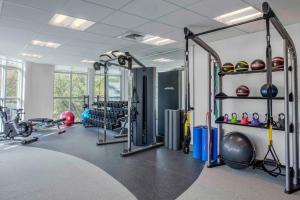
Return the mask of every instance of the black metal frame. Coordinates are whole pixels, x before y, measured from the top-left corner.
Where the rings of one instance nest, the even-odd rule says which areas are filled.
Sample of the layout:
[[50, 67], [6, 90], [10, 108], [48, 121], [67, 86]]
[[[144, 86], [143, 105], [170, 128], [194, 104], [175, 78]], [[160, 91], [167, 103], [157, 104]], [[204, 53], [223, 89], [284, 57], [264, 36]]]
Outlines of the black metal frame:
[[[284, 48], [285, 65], [284, 74], [285, 96], [284, 95], [285, 106], [285, 165], [290, 167], [286, 167], [285, 172], [286, 175], [285, 180], [285, 192], [289, 194], [294, 192], [300, 190], [299, 175], [299, 133], [298, 104], [298, 95], [297, 58], [296, 49], [292, 39], [267, 2], [262, 3], [263, 16], [258, 18], [235, 24], [195, 34], [187, 28], [184, 29], [185, 37], [186, 41], [191, 40], [208, 52], [209, 74], [208, 73], [209, 78], [208, 111], [208, 132], [211, 133], [211, 111], [212, 113], [211, 104], [212, 100], [211, 93], [211, 83], [212, 71], [211, 73], [212, 62], [217, 65], [220, 70], [222, 66], [221, 59], [215, 50], [202, 40], [199, 37], [199, 36], [238, 26], [266, 19], [267, 23], [270, 22], [283, 39], [284, 43], [283, 50]], [[208, 158], [207, 167], [213, 167], [222, 165], [220, 146], [221, 137], [223, 134], [222, 123], [218, 123], [218, 159], [214, 163], [211, 159], [210, 150], [208, 152]], [[267, 73], [267, 79], [269, 84], [272, 84], [272, 71], [270, 59], [271, 55], [271, 48], [267, 47], [270, 52], [267, 52], [267, 70], [261, 72]], [[218, 85], [219, 91], [222, 95], [222, 76], [226, 74], [219, 74], [219, 83]], [[269, 109], [272, 109], [272, 102], [273, 98], [267, 98], [269, 107]], [[212, 148], [210, 134], [208, 134], [208, 139], [209, 149]], [[222, 115], [222, 101], [218, 102], [221, 117]], [[290, 120], [290, 104], [292, 104], [292, 120]], [[188, 49], [188, 42], [186, 42], [186, 50], [185, 55], [189, 54]], [[292, 76], [292, 85], [289, 85], [289, 80]], [[291, 159], [290, 144], [292, 147], [292, 162]], [[189, 63], [188, 56], [186, 56], [186, 60], [185, 63]], [[290, 140], [290, 133], [292, 133], [292, 143]], [[188, 65], [185, 66], [188, 72]]]

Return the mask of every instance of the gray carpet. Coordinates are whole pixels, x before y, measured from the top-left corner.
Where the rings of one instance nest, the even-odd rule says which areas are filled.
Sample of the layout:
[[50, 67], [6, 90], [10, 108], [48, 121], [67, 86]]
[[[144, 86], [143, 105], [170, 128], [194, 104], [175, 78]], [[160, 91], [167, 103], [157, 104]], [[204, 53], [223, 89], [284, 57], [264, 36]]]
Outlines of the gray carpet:
[[15, 148], [0, 151], [0, 199], [3, 200], [109, 200], [129, 200], [136, 199], [134, 195], [128, 191], [125, 187], [105, 172], [97, 167], [81, 159], [65, 154], [48, 150], [23, 146], [19, 146]]
[[178, 200], [247, 200], [300, 200], [300, 192], [295, 193], [289, 195], [284, 193], [284, 183], [281, 178], [277, 178], [271, 177], [259, 170], [255, 170], [250, 169], [246, 170], [234, 170], [226, 166], [223, 166], [210, 169], [204, 168], [201, 174], [191, 187], [178, 198]]

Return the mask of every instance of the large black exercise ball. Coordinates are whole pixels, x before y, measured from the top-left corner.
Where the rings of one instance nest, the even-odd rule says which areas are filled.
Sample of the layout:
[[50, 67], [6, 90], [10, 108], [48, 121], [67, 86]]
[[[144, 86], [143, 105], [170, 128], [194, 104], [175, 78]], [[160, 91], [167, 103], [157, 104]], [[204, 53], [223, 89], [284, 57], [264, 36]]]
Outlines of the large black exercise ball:
[[272, 85], [271, 89], [268, 84], [264, 84], [261, 88], [260, 91], [262, 96], [264, 97], [268, 97], [270, 96], [270, 92], [271, 92], [271, 96], [274, 97], [276, 97], [278, 93], [278, 90], [276, 86], [272, 84]]
[[241, 169], [246, 168], [252, 164], [254, 162], [255, 158], [255, 148], [253, 144], [249, 138], [243, 134], [239, 132], [232, 132], [223, 137], [223, 139], [221, 148], [222, 152], [222, 159], [224, 160], [225, 164], [232, 168], [237, 169]]

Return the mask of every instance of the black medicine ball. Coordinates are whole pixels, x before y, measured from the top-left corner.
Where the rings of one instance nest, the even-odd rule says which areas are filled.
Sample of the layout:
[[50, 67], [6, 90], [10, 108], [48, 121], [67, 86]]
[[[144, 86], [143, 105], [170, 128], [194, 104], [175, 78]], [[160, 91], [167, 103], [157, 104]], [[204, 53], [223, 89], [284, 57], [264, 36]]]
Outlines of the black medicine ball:
[[248, 87], [244, 85], [239, 86], [236, 90], [236, 95], [239, 96], [249, 96], [250, 91]]
[[227, 73], [235, 71], [234, 70], [234, 65], [231, 63], [226, 63], [224, 64], [223, 64], [222, 68], [222, 72]]
[[235, 66], [235, 70], [238, 71], [248, 71], [249, 69], [249, 64], [245, 61], [239, 61]]
[[269, 97], [270, 92], [271, 92], [271, 96], [274, 97], [276, 97], [278, 93], [278, 90], [276, 86], [272, 84], [272, 89], [269, 89], [271, 88], [267, 85], [269, 84], [264, 84], [261, 88], [261, 90], [260, 91], [262, 96], [265, 97]]
[[254, 60], [251, 64], [251, 68], [253, 71], [257, 70], [261, 70], [265, 69], [265, 65], [266, 66], [264, 61], [260, 59], [258, 59]]
[[284, 67], [284, 58], [282, 57], [274, 57], [272, 60], [272, 67], [276, 69], [283, 69]]

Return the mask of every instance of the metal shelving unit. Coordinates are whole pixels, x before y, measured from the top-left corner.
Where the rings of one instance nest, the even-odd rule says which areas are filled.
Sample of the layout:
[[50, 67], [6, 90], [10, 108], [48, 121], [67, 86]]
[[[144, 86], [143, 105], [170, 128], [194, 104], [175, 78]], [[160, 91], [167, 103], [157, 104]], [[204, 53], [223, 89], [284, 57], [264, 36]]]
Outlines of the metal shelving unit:
[[[270, 97], [250, 97], [216, 96], [218, 108], [220, 116], [223, 116], [222, 111], [222, 100], [229, 99], [254, 99], [267, 100], [268, 104], [268, 111], [273, 100], [284, 100], [285, 128], [284, 132], [285, 136], [285, 192], [289, 194], [294, 192], [300, 190], [299, 163], [299, 136], [298, 103], [298, 98], [297, 55], [295, 46], [292, 39], [267, 2], [262, 3], [263, 16], [258, 18], [235, 24], [195, 34], [187, 28], [185, 28], [186, 50], [186, 68], [188, 72], [189, 65], [188, 67], [189, 60], [188, 41], [191, 40], [205, 50], [208, 54], [208, 78], [208, 114], [207, 118], [208, 132], [211, 133], [211, 125], [212, 121], [211, 117], [212, 109], [212, 67], [218, 66], [220, 72], [218, 80], [218, 92], [222, 95], [222, 77], [226, 75], [233, 75], [257, 73], [266, 73], [268, 84], [272, 85], [272, 72], [284, 71], [284, 97], [278, 97], [274, 98]], [[200, 38], [199, 36], [219, 31], [238, 26], [258, 21], [265, 20], [267, 29], [267, 70], [241, 72], [221, 73], [222, 62], [217, 52]], [[271, 57], [270, 38], [268, 34], [269, 28], [269, 22], [271, 23], [284, 41], [283, 51], [285, 63], [284, 70], [272, 70], [271, 63]], [[216, 167], [223, 164], [221, 159], [222, 153], [220, 149], [221, 136], [223, 135], [223, 122], [217, 120], [218, 128], [218, 159], [213, 161], [210, 154], [212, 147], [212, 139], [209, 133], [208, 136], [208, 143], [209, 147], [208, 156], [207, 167]], [[225, 123], [238, 126], [253, 127], [248, 125], [235, 124]], [[270, 113], [268, 116], [268, 121], [270, 124]], [[263, 127], [255, 127], [258, 128], [265, 128]], [[272, 108], [270, 112], [272, 113]]]

